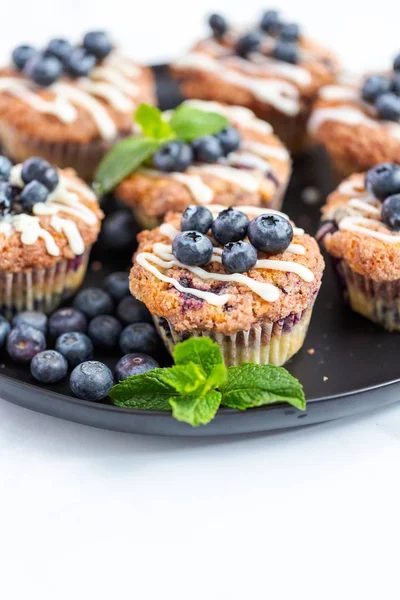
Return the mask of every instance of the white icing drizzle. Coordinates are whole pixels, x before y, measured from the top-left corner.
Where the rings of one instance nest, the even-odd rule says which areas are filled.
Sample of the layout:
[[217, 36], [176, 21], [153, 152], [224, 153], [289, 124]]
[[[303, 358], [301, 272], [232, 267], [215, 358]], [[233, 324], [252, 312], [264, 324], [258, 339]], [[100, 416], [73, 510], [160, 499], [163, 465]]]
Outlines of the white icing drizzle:
[[367, 227], [363, 227], [362, 225], [371, 226], [369, 225], [382, 226], [382, 222], [374, 219], [363, 217], [350, 216], [342, 219], [339, 224], [339, 229], [344, 230], [353, 231], [365, 234], [390, 244], [396, 244], [400, 243], [400, 235], [395, 233], [391, 234], [387, 234], [382, 232], [376, 231]]
[[119, 89], [114, 86], [102, 81], [96, 82], [84, 77], [83, 79], [79, 80], [79, 85], [81, 89], [93, 95], [104, 99], [114, 108], [122, 112], [128, 112], [133, 110], [134, 104], [132, 100], [122, 93]]
[[139, 91], [139, 87], [129, 79], [128, 79], [120, 72], [109, 66], [99, 66], [94, 69], [90, 74], [91, 79], [104, 79], [110, 83], [121, 92], [130, 96], [134, 96], [138, 95]]
[[275, 158], [284, 161], [289, 160], [290, 156], [287, 150], [282, 146], [273, 146], [251, 140], [242, 140], [241, 147], [242, 148], [251, 152], [258, 154], [263, 157], [270, 158]]
[[226, 159], [220, 159], [221, 164], [228, 164], [234, 166], [244, 166], [251, 169], [257, 169], [261, 171], [265, 174], [269, 172], [271, 168], [269, 163], [258, 156], [250, 152], [240, 151], [236, 152], [231, 152]]
[[218, 178], [238, 185], [247, 191], [252, 192], [256, 192], [260, 186], [259, 180], [245, 171], [222, 165], [204, 165], [192, 167], [191, 171], [209, 174]]
[[381, 215], [381, 210], [375, 206], [369, 203], [359, 199], [355, 198], [351, 199], [348, 203], [350, 206], [359, 210], [367, 212], [374, 215], [379, 216]]
[[76, 256], [79, 256], [83, 254], [85, 250], [85, 246], [76, 224], [74, 221], [67, 219], [63, 219], [55, 215], [51, 219], [50, 225], [59, 233], [64, 233], [67, 239], [71, 249]]
[[329, 85], [321, 88], [319, 92], [319, 95], [322, 99], [334, 101], [337, 100], [359, 100], [359, 94], [358, 90], [352, 87], [336, 85]]
[[305, 68], [298, 65], [283, 62], [273, 58], [265, 56], [259, 53], [252, 53], [249, 57], [252, 62], [238, 57], [233, 57], [229, 60], [235, 61], [238, 66], [255, 74], [256, 73], [268, 75], [276, 75], [288, 79], [296, 84], [300, 86], [308, 86], [312, 80], [311, 74]]
[[250, 109], [239, 106], [226, 106], [214, 101], [194, 100], [187, 100], [183, 103], [207, 112], [218, 112], [244, 128], [262, 133], [266, 135], [273, 133], [273, 128], [268, 122], [258, 119]]
[[31, 245], [36, 243], [39, 238], [43, 239], [48, 253], [52, 256], [59, 256], [60, 251], [52, 235], [46, 230], [41, 227], [38, 217], [32, 216], [25, 214], [17, 215], [12, 217], [12, 226], [15, 231], [21, 234], [21, 240], [24, 245]]
[[124, 75], [128, 77], [134, 78], [138, 78], [141, 73], [141, 69], [136, 65], [132, 63], [129, 59], [114, 52], [107, 57], [105, 61], [105, 65], [112, 67], [120, 72]]
[[178, 181], [186, 187], [187, 187], [194, 199], [199, 204], [208, 204], [212, 202], [214, 195], [213, 190], [203, 182], [200, 176], [183, 173], [174, 172], [172, 173], [162, 173], [158, 170], [141, 168], [136, 173], [141, 174], [151, 177], [167, 177]]

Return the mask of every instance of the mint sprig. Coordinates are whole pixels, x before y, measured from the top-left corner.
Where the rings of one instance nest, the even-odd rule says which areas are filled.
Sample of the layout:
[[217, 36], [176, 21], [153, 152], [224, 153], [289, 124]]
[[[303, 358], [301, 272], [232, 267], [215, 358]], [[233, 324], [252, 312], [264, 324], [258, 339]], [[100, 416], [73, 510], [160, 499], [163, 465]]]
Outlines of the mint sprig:
[[282, 367], [246, 363], [238, 367], [226, 368], [219, 346], [208, 338], [192, 338], [175, 346], [174, 355], [175, 366], [168, 368], [157, 368], [141, 375], [131, 377], [113, 387], [109, 395], [116, 405], [127, 408], [154, 410], [172, 410], [173, 417], [194, 426], [206, 424], [212, 420], [221, 405], [240, 410], [283, 402], [287, 402], [300, 410], [304, 410], [306, 403], [301, 383]]

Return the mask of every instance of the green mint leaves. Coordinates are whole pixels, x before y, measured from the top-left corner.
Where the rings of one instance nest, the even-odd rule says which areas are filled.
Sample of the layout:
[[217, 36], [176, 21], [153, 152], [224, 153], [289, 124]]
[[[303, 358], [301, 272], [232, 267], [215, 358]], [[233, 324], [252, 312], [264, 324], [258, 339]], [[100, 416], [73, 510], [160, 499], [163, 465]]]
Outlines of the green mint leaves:
[[172, 410], [173, 417], [194, 426], [210, 423], [221, 405], [240, 410], [282, 402], [286, 402], [303, 411], [306, 403], [302, 387], [298, 380], [281, 367], [248, 363], [238, 367], [226, 368], [219, 346], [208, 338], [192, 338], [175, 346], [174, 355], [175, 366], [168, 368], [159, 368], [137, 376], [131, 377], [113, 387], [109, 395], [116, 405], [127, 408], [154, 410]]
[[166, 143], [175, 139], [181, 141], [190, 142], [199, 137], [207, 135], [213, 135], [225, 129], [229, 123], [225, 117], [217, 113], [203, 111], [187, 105], [182, 105], [173, 111], [169, 119], [165, 118], [158, 108], [142, 103], [137, 109], [134, 116], [134, 122], [141, 127], [141, 135], [128, 137], [114, 145], [98, 166], [94, 179], [94, 188], [98, 197], [110, 191], [131, 173], [137, 169], [144, 163], [149, 160], [160, 147]]

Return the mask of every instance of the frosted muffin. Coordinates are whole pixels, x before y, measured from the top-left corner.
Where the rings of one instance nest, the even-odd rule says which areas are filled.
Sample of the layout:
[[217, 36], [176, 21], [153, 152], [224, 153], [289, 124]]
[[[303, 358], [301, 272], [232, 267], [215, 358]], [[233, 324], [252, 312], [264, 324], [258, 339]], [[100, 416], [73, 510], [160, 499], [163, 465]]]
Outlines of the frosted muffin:
[[164, 225], [152, 231], [144, 231], [139, 234], [139, 246], [131, 273], [130, 284], [132, 293], [145, 304], [152, 314], [157, 328], [170, 352], [175, 344], [192, 336], [207, 336], [220, 344], [227, 365], [238, 365], [246, 361], [282, 365], [300, 349], [304, 341], [316, 296], [320, 286], [324, 263], [316, 241], [300, 229], [294, 227], [285, 215], [276, 211], [251, 207], [226, 208], [221, 206], [201, 207], [192, 205], [183, 213], [168, 213]]
[[13, 167], [6, 157], [0, 156], [0, 312], [10, 317], [14, 311], [31, 310], [51, 311], [65, 298], [73, 294], [80, 285], [85, 275], [90, 249], [99, 233], [102, 214], [94, 194], [72, 169], [58, 170], [40, 158], [33, 158]]
[[91, 179], [95, 168], [103, 156], [116, 140], [129, 134], [132, 128], [131, 117], [134, 107], [144, 101], [155, 104], [155, 95], [153, 77], [149, 69], [141, 67], [118, 52], [105, 32], [89, 32], [83, 37], [82, 46], [73, 47], [67, 40], [54, 39], [44, 48], [39, 50], [29, 46], [18, 46], [13, 51], [10, 64], [0, 69], [0, 143], [4, 152], [16, 162], [20, 162], [31, 156], [40, 156], [62, 168], [71, 166], [83, 179]]
[[209, 20], [212, 36], [197, 42], [189, 53], [173, 63], [171, 71], [180, 84], [184, 97], [198, 98], [245, 106], [270, 123], [278, 136], [291, 151], [295, 152], [301, 149], [305, 138], [306, 124], [310, 114], [312, 104], [320, 87], [333, 82], [339, 69], [336, 57], [329, 51], [303, 34], [297, 24], [283, 22], [277, 11], [267, 11], [253, 28], [239, 29], [230, 26], [221, 15], [212, 15]]
[[391, 331], [400, 331], [400, 167], [386, 162], [373, 168], [365, 174], [355, 174], [344, 181], [328, 198], [327, 204], [322, 211], [322, 223], [319, 236], [329, 254], [333, 257], [341, 284], [353, 310]]

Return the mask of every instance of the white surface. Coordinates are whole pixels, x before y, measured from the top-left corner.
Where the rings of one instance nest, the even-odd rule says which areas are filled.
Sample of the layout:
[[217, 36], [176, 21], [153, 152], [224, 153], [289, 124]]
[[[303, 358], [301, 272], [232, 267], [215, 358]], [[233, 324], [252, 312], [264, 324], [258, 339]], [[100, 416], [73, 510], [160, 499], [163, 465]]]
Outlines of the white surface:
[[[0, 597], [6, 600], [46, 600], [115, 598], [144, 600], [153, 598], [262, 599], [399, 599], [398, 575], [400, 426], [400, 405], [357, 418], [278, 434], [211, 440], [156, 439], [100, 431], [42, 416], [0, 401]], [[24, 40], [38, 43], [54, 35], [77, 35], [86, 29], [103, 25], [114, 32], [126, 48], [143, 60], [163, 60], [184, 50], [201, 30], [202, 15], [209, 10], [223, 10], [250, 21], [261, 6], [254, 1], [194, 2], [176, 0], [137, 3], [123, 0], [18, 1], [3, 7], [0, 53], [5, 54], [12, 45]], [[351, 68], [386, 66], [399, 46], [399, 6], [388, 0], [375, 4], [357, 1], [328, 3], [281, 1], [288, 15], [307, 24], [308, 31], [338, 50]]]

